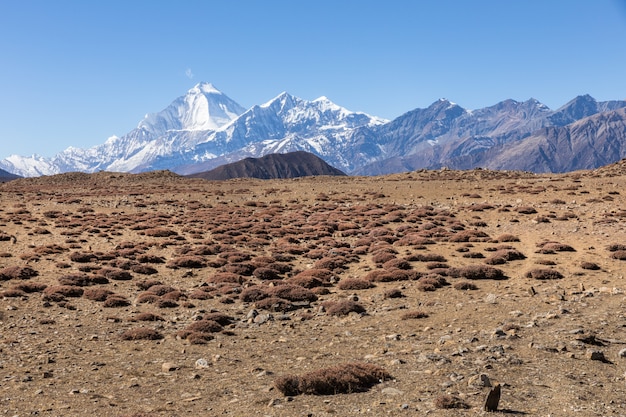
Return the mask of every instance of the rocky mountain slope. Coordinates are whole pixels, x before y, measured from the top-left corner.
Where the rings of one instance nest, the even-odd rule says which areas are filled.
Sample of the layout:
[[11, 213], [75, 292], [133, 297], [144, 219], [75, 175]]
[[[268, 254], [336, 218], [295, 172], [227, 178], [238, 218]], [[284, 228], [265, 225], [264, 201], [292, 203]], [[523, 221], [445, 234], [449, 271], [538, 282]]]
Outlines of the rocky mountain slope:
[[[624, 122], [615, 111], [626, 107], [626, 101], [597, 101], [588, 95], [577, 97], [556, 111], [533, 99], [522, 102], [507, 100], [482, 109], [468, 110], [445, 99], [439, 100], [427, 108], [410, 111], [391, 121], [348, 110], [323, 97], [310, 101], [284, 93], [264, 104], [246, 110], [208, 83], [199, 83], [161, 112], [147, 115], [134, 130], [123, 136], [110, 138], [103, 144], [89, 149], [69, 148], [52, 158], [10, 156], [0, 162], [0, 168], [24, 176], [46, 175], [71, 171], [94, 172], [102, 170], [134, 173], [166, 169], [185, 175], [206, 171], [250, 157], [257, 158], [268, 154], [301, 151], [313, 153], [344, 172], [361, 175], [376, 175], [447, 166], [459, 168], [492, 167], [542, 172], [593, 168], [624, 158]], [[542, 154], [537, 154], [540, 138], [551, 143]], [[588, 121], [581, 127], [576, 124], [597, 115], [598, 122]], [[602, 130], [601, 123], [610, 123], [611, 129]]]
[[346, 175], [343, 172], [329, 165], [320, 158], [310, 153], [302, 151], [298, 151], [284, 154], [271, 154], [258, 158], [248, 158], [232, 163], [223, 165], [209, 171], [190, 175], [190, 177], [211, 180], [224, 180], [236, 178], [281, 179], [293, 178], [311, 176], [337, 176]]

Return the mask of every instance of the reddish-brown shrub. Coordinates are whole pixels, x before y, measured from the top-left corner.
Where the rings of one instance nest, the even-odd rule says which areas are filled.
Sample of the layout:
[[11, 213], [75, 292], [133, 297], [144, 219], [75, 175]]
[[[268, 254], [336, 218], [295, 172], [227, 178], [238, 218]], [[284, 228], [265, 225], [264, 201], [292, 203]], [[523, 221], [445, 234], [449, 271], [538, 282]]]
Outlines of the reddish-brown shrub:
[[269, 287], [266, 291], [269, 295], [281, 298], [290, 301], [310, 301], [308, 302], [316, 301], [318, 297], [314, 293], [308, 289], [295, 285], [287, 284], [282, 285], [278, 285], [273, 287]]
[[109, 279], [119, 281], [123, 281], [130, 280], [133, 278], [131, 273], [127, 271], [121, 269], [109, 268], [103, 268], [98, 271], [98, 274]]
[[565, 244], [557, 242], [544, 242], [537, 245], [541, 248], [536, 253], [548, 254], [558, 252], [574, 252], [576, 251], [572, 246]]
[[457, 281], [453, 286], [455, 289], [460, 290], [475, 290], [479, 288], [473, 283], [469, 281]]
[[376, 263], [377, 264], [383, 264], [386, 262], [396, 259], [396, 256], [392, 253], [380, 251], [371, 256], [372, 262]]
[[148, 265], [141, 264], [139, 265], [135, 265], [131, 266], [130, 270], [138, 274], [145, 275], [153, 275], [159, 272], [158, 271], [157, 269]]
[[79, 286], [83, 287], [88, 286], [99, 284], [106, 284], [110, 281], [106, 277], [102, 276], [98, 276], [90, 275], [83, 273], [74, 273], [72, 274], [64, 275], [58, 278], [59, 285], [68, 285]]
[[619, 260], [626, 260], [626, 250], [617, 250], [613, 252], [612, 251], [611, 258]]
[[593, 262], [584, 261], [581, 263], [581, 267], [582, 269], [591, 270], [600, 270], [601, 268], [599, 265]]
[[147, 290], [151, 287], [157, 285], [162, 285], [162, 282], [157, 280], [144, 280], [136, 283], [136, 285], [139, 289], [143, 290]]
[[140, 304], [148, 303], [150, 304], [157, 303], [160, 299], [160, 297], [155, 294], [147, 292], [146, 292], [139, 294], [136, 299], [136, 302]]
[[47, 285], [42, 283], [30, 282], [24, 282], [11, 287], [13, 288], [26, 293], [30, 293], [41, 292], [47, 288]]
[[288, 278], [285, 282], [294, 285], [300, 286], [304, 288], [312, 289], [324, 286], [324, 282], [320, 279], [313, 276], [308, 275], [304, 274], [300, 274], [293, 277]]
[[562, 279], [563, 275], [559, 272], [553, 269], [546, 269], [536, 268], [526, 272], [525, 277], [529, 278], [541, 280], [547, 280]]
[[626, 251], [626, 244], [615, 244], [615, 243], [607, 246], [607, 250], [611, 252], [622, 251]]
[[245, 289], [241, 292], [240, 297], [241, 301], [246, 302], [255, 302], [263, 299], [269, 297], [269, 295], [266, 290], [267, 287], [258, 285], [254, 285]]
[[385, 291], [383, 295], [385, 299], [401, 298], [405, 297], [405, 296], [400, 289], [389, 289]]
[[278, 272], [274, 269], [266, 267], [259, 267], [254, 270], [253, 274], [257, 279], [264, 280], [273, 280], [280, 279], [280, 276]]
[[160, 316], [156, 314], [148, 312], [143, 312], [145, 313], [140, 313], [133, 318], [133, 321], [164, 321], [164, 319]]
[[411, 310], [413, 311], [409, 311], [402, 314], [401, 317], [402, 320], [415, 319], [428, 318], [429, 316], [428, 314], [423, 311], [419, 310]]
[[491, 266], [483, 265], [470, 265], [465, 267], [455, 268], [449, 268], [448, 271], [449, 275], [455, 277], [460, 277], [465, 278], [471, 280], [490, 279], [497, 280], [503, 280], [508, 278], [501, 269], [495, 268]]
[[74, 262], [81, 263], [87, 263], [95, 261], [99, 258], [93, 253], [89, 252], [74, 252], [70, 254], [70, 260]]
[[110, 294], [106, 299], [102, 305], [103, 305], [103, 307], [111, 308], [124, 307], [129, 306], [131, 303], [123, 296], [115, 294]]
[[114, 292], [104, 288], [96, 288], [92, 287], [90, 288], [86, 288], [83, 293], [83, 297], [89, 300], [96, 301], [104, 301]]
[[176, 290], [175, 288], [168, 285], [164, 285], [163, 284], [159, 285], [154, 285], [148, 288], [146, 291], [155, 295], [160, 296]]
[[186, 268], [203, 268], [207, 266], [206, 262], [202, 257], [196, 256], [181, 256], [183, 257], [176, 258], [169, 261], [166, 266], [171, 269]]
[[537, 210], [535, 208], [528, 206], [522, 206], [524, 207], [519, 207], [515, 209], [515, 211], [521, 214], [525, 214], [530, 215], [528, 214], [533, 214], [537, 213]]
[[408, 270], [412, 268], [411, 264], [407, 261], [402, 259], [393, 259], [383, 263], [382, 267], [387, 270], [396, 269]]
[[138, 255], [137, 260], [138, 262], [143, 263], [160, 264], [165, 262], [164, 258], [161, 257], [156, 255], [148, 254], [143, 254], [139, 256]]
[[0, 270], [0, 281], [5, 281], [13, 279], [20, 279], [25, 280], [39, 275], [39, 272], [28, 266], [22, 267], [16, 266], [7, 267]]
[[133, 329], [129, 329], [123, 332], [120, 336], [122, 340], [127, 340], [131, 341], [136, 340], [158, 340], [163, 339], [163, 335], [154, 329], [146, 328], [135, 328]]
[[17, 298], [19, 297], [26, 296], [25, 292], [15, 288], [11, 288], [1, 292], [0, 293], [0, 297], [11, 298]]
[[350, 300], [342, 300], [336, 301], [328, 300], [330, 301], [323, 302], [322, 305], [326, 311], [327, 314], [333, 316], [343, 316], [347, 315], [352, 312], [360, 314], [365, 313], [365, 308], [360, 304], [354, 301]]
[[43, 290], [44, 295], [51, 295], [55, 294], [60, 295], [66, 297], [81, 297], [84, 291], [82, 287], [67, 285], [58, 285], [54, 286], [50, 286]]
[[155, 237], [164, 237], [175, 236], [179, 234], [175, 231], [170, 229], [162, 228], [149, 228], [151, 229], [147, 229], [143, 230], [142, 234], [145, 234], [146, 236]]
[[289, 375], [280, 377], [275, 380], [275, 386], [284, 396], [293, 396], [302, 394], [317, 395], [330, 395], [346, 393], [362, 392], [367, 390], [376, 384], [392, 377], [382, 368], [371, 364], [357, 362], [352, 363], [341, 364], [333, 367], [322, 369], [301, 375]]
[[261, 300], [255, 302], [254, 304], [256, 308], [264, 310], [280, 312], [285, 312], [293, 310], [294, 308], [293, 304], [289, 301], [275, 296], [269, 296]]
[[457, 243], [462, 242], [480, 242], [489, 240], [489, 235], [483, 231], [475, 230], [464, 230], [466, 231], [461, 231], [453, 235], [449, 239], [449, 241]]
[[425, 253], [421, 254], [419, 253], [410, 255], [405, 258], [407, 261], [414, 262], [441, 262], [443, 263], [448, 261], [444, 256], [438, 254], [430, 253]]
[[519, 251], [515, 249], [500, 249], [493, 253], [490, 257], [485, 260], [485, 264], [486, 263], [490, 265], [495, 265], [504, 264], [510, 261], [527, 259], [525, 255]]
[[457, 396], [447, 395], [441, 395], [435, 398], [434, 403], [435, 407], [441, 409], [468, 409], [471, 407]]
[[344, 278], [338, 283], [337, 287], [342, 290], [360, 290], [369, 289], [375, 286], [369, 281], [364, 279], [358, 278]]
[[175, 308], [179, 306], [179, 304], [173, 300], [170, 300], [162, 298], [157, 300], [154, 304], [159, 308]]

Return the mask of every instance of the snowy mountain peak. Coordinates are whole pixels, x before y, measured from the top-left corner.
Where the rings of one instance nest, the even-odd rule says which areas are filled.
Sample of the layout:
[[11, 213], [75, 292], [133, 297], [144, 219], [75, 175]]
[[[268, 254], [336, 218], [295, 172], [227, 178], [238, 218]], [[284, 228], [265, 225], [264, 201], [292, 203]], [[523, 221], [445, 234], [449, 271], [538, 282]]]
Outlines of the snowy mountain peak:
[[212, 83], [206, 82], [201, 82], [192, 87], [188, 92], [188, 94], [196, 94], [200, 93], [205, 94], [216, 94], [223, 95], [223, 93], [215, 87]]
[[229, 123], [243, 113], [245, 109], [237, 103], [225, 95], [210, 83], [201, 82], [189, 90], [186, 95], [178, 98], [169, 106], [161, 112], [148, 114], [139, 124], [138, 128], [157, 135], [173, 130], [188, 130], [193, 131], [216, 130]]

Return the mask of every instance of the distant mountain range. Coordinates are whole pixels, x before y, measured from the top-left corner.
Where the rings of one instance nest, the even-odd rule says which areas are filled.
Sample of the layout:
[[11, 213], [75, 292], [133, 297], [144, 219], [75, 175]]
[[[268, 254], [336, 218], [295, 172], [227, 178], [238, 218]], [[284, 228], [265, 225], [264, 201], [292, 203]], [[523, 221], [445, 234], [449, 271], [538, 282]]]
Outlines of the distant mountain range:
[[339, 170], [330, 166], [320, 158], [308, 152], [302, 151], [297, 151], [284, 154], [271, 154], [258, 158], [246, 158], [242, 160], [220, 166], [210, 171], [189, 175], [190, 177], [207, 179], [208, 180], [223, 180], [239, 178], [276, 179], [293, 178], [309, 176], [345, 176], [346, 174]]
[[51, 158], [12, 156], [0, 161], [0, 169], [23, 176], [48, 175], [70, 171], [93, 172], [100, 171], [139, 172], [168, 169], [180, 174], [203, 172], [250, 157], [257, 158], [270, 154], [303, 151], [313, 153], [330, 165], [349, 174], [372, 175], [446, 167], [461, 169], [480, 167], [496, 169], [515, 169], [538, 172], [562, 172], [580, 169], [591, 169], [626, 158], [626, 101], [598, 102], [588, 95], [577, 97], [557, 110], [552, 110], [535, 99], [519, 102], [510, 99], [479, 110], [467, 110], [447, 100], [439, 100], [427, 108], [412, 110], [391, 121], [348, 110], [333, 103], [324, 96], [309, 102], [284, 92], [268, 102], [246, 110], [209, 83], [199, 83], [161, 112], [147, 115], [132, 131], [121, 137], [112, 137], [102, 144], [88, 149], [71, 147]]
[[5, 182], [10, 181], [15, 179], [20, 178], [20, 176], [10, 173], [4, 170], [0, 169], [0, 182]]

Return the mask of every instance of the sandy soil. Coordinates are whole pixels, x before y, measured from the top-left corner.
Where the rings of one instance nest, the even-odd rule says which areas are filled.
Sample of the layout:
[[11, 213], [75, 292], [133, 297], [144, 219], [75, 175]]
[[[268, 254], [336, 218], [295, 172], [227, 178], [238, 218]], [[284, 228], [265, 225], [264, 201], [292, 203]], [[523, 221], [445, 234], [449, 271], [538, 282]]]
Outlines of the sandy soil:
[[[184, 179], [165, 172], [136, 175], [104, 173], [71, 174], [16, 181], [0, 185], [0, 416], [209, 416], [488, 415], [482, 407], [490, 385], [501, 384], [500, 413], [516, 415], [549, 416], [626, 415], [626, 321], [624, 316], [626, 255], [626, 171], [621, 163], [598, 170], [558, 175], [482, 171], [424, 171], [380, 177], [323, 177], [276, 181], [240, 180], [218, 182]], [[286, 396], [277, 388], [276, 380], [353, 362], [373, 364], [391, 375], [363, 392]], [[440, 408], [455, 402], [468, 408]]]

